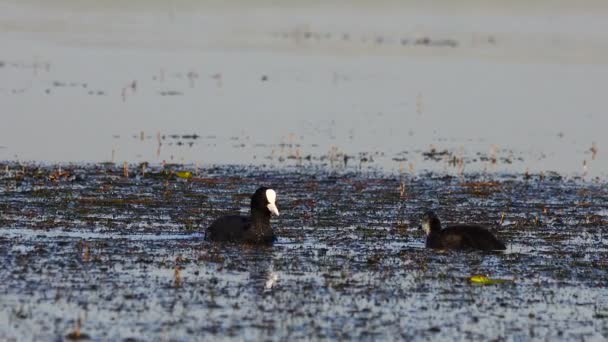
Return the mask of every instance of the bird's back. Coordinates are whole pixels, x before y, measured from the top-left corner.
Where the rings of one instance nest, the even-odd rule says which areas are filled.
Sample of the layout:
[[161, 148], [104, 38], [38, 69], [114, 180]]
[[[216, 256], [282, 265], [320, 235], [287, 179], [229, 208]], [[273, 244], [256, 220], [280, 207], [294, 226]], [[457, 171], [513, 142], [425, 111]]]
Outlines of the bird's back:
[[473, 249], [490, 251], [493, 250], [503, 250], [507, 247], [499, 240], [485, 227], [477, 225], [453, 225], [442, 230], [438, 233], [438, 237], [434, 239], [437, 242], [434, 244], [440, 243], [442, 248], [459, 249]]
[[234, 215], [224, 216], [216, 220], [208, 227], [205, 239], [211, 241], [238, 241], [242, 240], [247, 231], [250, 229], [251, 223], [250, 218], [244, 216]]
[[276, 239], [272, 230], [269, 226], [264, 229], [255, 228], [250, 217], [233, 215], [222, 217], [213, 222], [209, 227], [206, 234], [205, 239], [209, 241], [216, 241], [235, 242], [257, 244], [272, 244]]

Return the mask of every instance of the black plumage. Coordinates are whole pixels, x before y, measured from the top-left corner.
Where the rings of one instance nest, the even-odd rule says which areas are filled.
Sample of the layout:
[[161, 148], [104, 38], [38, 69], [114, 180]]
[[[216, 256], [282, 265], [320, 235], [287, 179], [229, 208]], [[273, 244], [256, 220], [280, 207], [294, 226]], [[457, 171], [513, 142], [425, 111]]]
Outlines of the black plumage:
[[505, 250], [506, 246], [499, 240], [486, 228], [480, 225], [476, 225], [462, 224], [452, 225], [442, 229], [440, 221], [434, 212], [430, 211], [424, 214], [422, 220], [422, 227], [427, 235], [426, 240], [426, 247], [436, 249], [454, 249], [463, 250], [467, 249], [488, 251], [499, 250]]
[[280, 215], [276, 206], [276, 193], [271, 189], [265, 187], [261, 187], [255, 192], [251, 198], [251, 213], [249, 217], [237, 215], [224, 216], [214, 221], [208, 228], [204, 239], [210, 241], [218, 241], [253, 244], [272, 244], [276, 238], [270, 224], [271, 214]]

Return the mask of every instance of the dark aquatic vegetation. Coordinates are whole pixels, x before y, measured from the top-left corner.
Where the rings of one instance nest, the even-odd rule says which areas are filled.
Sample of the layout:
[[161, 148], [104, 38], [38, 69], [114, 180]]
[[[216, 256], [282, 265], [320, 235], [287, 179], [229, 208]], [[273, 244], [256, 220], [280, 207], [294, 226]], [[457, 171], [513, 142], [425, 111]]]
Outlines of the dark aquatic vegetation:
[[271, 244], [276, 239], [270, 224], [270, 219], [271, 215], [279, 216], [279, 212], [276, 204], [276, 192], [270, 188], [262, 187], [255, 192], [251, 198], [251, 213], [250, 217], [232, 215], [222, 217], [213, 222], [207, 230], [206, 239], [210, 241], [219, 241], [234, 242], [254, 244]]
[[[430, 173], [411, 175], [324, 169], [312, 166], [293, 168], [165, 164], [129, 165], [127, 175], [123, 163], [43, 165], [0, 162], [0, 327], [0, 340], [59, 340], [86, 334], [92, 340], [242, 340], [252, 338], [286, 340], [452, 340], [456, 339], [505, 340], [601, 340], [608, 335], [608, 239], [608, 188], [605, 181], [584, 182], [567, 176], [467, 173], [458, 176]], [[281, 222], [272, 227], [277, 239], [272, 246], [205, 242], [203, 232], [215, 219], [251, 205], [251, 184], [269, 184], [280, 191]], [[442, 217], [500, 226], [500, 237], [509, 242], [509, 249], [502, 253], [464, 253], [426, 249], [417, 227], [419, 214], [430, 207], [442, 207]], [[484, 189], [483, 196], [471, 189]]]
[[423, 216], [421, 224], [426, 236], [426, 247], [437, 249], [457, 249], [462, 250], [466, 249], [490, 251], [497, 250], [505, 250], [506, 246], [500, 241], [485, 227], [478, 225], [462, 224], [452, 225], [442, 229], [440, 221], [434, 212], [428, 210]]

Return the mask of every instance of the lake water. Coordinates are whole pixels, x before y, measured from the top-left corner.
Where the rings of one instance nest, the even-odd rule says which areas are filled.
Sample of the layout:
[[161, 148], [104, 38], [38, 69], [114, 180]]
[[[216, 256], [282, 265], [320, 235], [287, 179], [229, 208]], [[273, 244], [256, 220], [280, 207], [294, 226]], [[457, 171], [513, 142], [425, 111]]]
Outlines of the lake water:
[[[167, 7], [157, 2], [133, 2], [128, 5], [63, 2], [54, 5], [5, 1], [0, 4], [0, 36], [3, 44], [0, 73], [0, 95], [3, 105], [0, 130], [0, 160], [63, 162], [96, 161], [210, 164], [290, 164], [346, 154], [359, 164], [392, 172], [404, 168], [411, 171], [436, 170], [454, 173], [470, 171], [542, 172], [551, 170], [571, 175], [606, 176], [607, 150], [605, 90], [608, 86], [608, 11], [599, 4], [534, 7], [473, 5], [457, 8], [444, 4], [435, 8], [408, 3], [400, 6], [389, 2], [376, 6], [364, 3], [351, 6], [341, 3], [319, 5], [294, 2], [283, 6], [179, 2]], [[430, 161], [422, 154], [433, 150], [448, 153]], [[450, 167], [449, 160], [462, 159], [465, 166]], [[170, 138], [176, 136], [195, 135], [195, 139]]]
[[[62, 169], [67, 175], [50, 181], [57, 168], [8, 165], [13, 174], [0, 176], [0, 339], [35, 340], [64, 339], [77, 333], [95, 340], [188, 340], [206, 338], [233, 340], [261, 339], [282, 340], [289, 339], [426, 340], [430, 339], [519, 340], [576, 339], [599, 341], [608, 337], [607, 263], [608, 188], [605, 183], [574, 181], [550, 177], [494, 176], [467, 173], [462, 178], [433, 175], [390, 177], [361, 173], [326, 171], [305, 167], [294, 170], [271, 170], [253, 167], [218, 167], [199, 171], [204, 175], [185, 180], [157, 168], [149, 168], [145, 177], [135, 171], [124, 177], [122, 166], [76, 166]], [[279, 240], [271, 247], [220, 245], [203, 241], [204, 228], [220, 215], [247, 211], [250, 193], [260, 184], [271, 185], [277, 192], [280, 215], [271, 221]], [[504, 253], [441, 251], [425, 249], [423, 232], [417, 228], [421, 213], [434, 207], [444, 223], [475, 222], [486, 224], [508, 247]], [[485, 286], [471, 283], [469, 277], [480, 273], [505, 283]]]
[[[608, 86], [608, 6], [600, 1], [548, 1], [496, 3], [467, 2], [364, 1], [300, 2], [142, 1], [0, 0], [0, 340], [197, 340], [323, 340], [605, 340], [608, 335], [608, 234], [608, 151], [606, 90]], [[269, 248], [213, 244], [203, 240], [204, 229], [220, 215], [248, 212], [248, 196], [261, 184], [275, 188], [281, 215], [271, 221], [279, 241]], [[508, 245], [504, 253], [437, 251], [424, 248], [424, 235], [417, 228], [421, 214], [432, 207], [444, 223], [472, 222], [485, 225]], [[473, 283], [469, 277], [482, 274], [501, 282], [485, 286]]]

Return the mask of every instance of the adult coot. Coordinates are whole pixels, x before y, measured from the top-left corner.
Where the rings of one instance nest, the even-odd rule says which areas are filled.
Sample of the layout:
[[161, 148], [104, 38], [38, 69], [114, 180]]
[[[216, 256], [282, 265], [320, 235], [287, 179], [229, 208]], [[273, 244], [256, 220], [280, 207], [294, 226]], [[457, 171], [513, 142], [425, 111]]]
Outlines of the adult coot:
[[205, 239], [211, 241], [220, 241], [255, 244], [270, 244], [276, 239], [270, 224], [271, 213], [279, 217], [279, 212], [275, 202], [276, 200], [276, 192], [270, 188], [262, 187], [255, 192], [251, 198], [251, 214], [249, 217], [236, 215], [224, 216], [213, 222], [207, 230]]
[[421, 225], [427, 236], [426, 241], [426, 247], [436, 249], [470, 249], [487, 251], [498, 250], [505, 250], [506, 246], [500, 241], [486, 228], [482, 226], [465, 224], [451, 225], [442, 230], [440, 221], [434, 212], [428, 211], [422, 217]]

